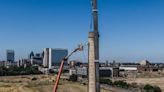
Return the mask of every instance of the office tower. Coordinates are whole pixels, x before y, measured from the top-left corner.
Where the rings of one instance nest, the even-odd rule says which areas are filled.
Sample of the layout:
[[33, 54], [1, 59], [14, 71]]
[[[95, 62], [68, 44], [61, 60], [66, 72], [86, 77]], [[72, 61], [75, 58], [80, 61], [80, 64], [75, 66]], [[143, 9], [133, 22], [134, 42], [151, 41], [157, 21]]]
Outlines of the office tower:
[[49, 48], [45, 48], [43, 54], [44, 52], [43, 61], [43, 66], [48, 68], [51, 69], [55, 67], [53, 66], [59, 66], [62, 59], [68, 55], [68, 50], [66, 49], [57, 49]]
[[30, 59], [32, 59], [34, 56], [34, 52], [32, 50], [28, 57]]
[[15, 54], [14, 50], [7, 50], [6, 53], [6, 57], [8, 62], [12, 62], [13, 63], [15, 59]]

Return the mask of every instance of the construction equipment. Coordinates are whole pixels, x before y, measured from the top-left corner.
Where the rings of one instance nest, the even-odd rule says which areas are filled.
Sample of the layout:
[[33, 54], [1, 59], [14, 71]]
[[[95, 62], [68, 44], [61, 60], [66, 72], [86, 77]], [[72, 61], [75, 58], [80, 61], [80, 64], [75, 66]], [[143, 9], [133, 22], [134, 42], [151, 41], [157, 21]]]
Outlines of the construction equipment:
[[56, 76], [56, 81], [54, 87], [53, 92], [57, 92], [59, 82], [62, 71], [63, 70], [64, 62], [66, 62], [70, 56], [74, 53], [78, 51], [82, 51], [83, 49], [83, 45], [81, 43], [78, 48], [77, 48], [69, 54], [69, 55], [62, 59], [58, 73], [57, 78]]

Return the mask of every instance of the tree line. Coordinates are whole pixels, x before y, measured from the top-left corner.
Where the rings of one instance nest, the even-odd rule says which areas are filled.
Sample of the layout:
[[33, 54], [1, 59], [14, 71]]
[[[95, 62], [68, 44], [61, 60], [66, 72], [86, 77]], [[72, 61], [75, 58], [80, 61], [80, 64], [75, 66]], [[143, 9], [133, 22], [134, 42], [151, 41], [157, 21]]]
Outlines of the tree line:
[[7, 68], [3, 66], [1, 66], [0, 69], [0, 76], [9, 76], [20, 75], [24, 75], [37, 74], [42, 74], [40, 73], [42, 72], [38, 71], [38, 67], [36, 66], [32, 66], [24, 68], [24, 67], [11, 66], [8, 68]]

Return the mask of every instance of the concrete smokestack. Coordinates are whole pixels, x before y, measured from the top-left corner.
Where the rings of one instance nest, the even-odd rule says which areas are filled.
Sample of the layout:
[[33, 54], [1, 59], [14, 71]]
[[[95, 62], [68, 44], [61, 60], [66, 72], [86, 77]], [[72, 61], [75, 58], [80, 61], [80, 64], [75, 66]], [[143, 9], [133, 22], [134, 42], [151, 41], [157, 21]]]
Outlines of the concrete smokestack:
[[99, 76], [99, 61], [97, 60], [95, 60], [95, 42], [94, 44], [95, 38], [95, 33], [94, 32], [90, 32], [89, 35], [89, 53], [88, 51], [89, 59], [88, 57], [89, 61], [89, 69], [88, 73], [89, 71], [88, 76], [89, 81], [88, 88], [88, 92], [100, 92]]
[[88, 65], [89, 63], [88, 80], [89, 80], [88, 87], [88, 92], [96, 92], [96, 75], [95, 60], [95, 42], [94, 44], [95, 38], [94, 40], [95, 36], [94, 38], [94, 32], [89, 32], [89, 40], [88, 38], [89, 42], [89, 45], [88, 43], [89, 47], [88, 50], [89, 50], [88, 54], [89, 58], [88, 58], [89, 60]]
[[98, 24], [98, 15], [97, 4], [97, 0], [92, 0], [92, 12], [93, 16], [94, 30], [93, 32], [89, 32], [89, 38], [88, 36], [89, 42], [89, 48], [88, 46], [89, 52], [88, 51], [89, 56], [88, 54], [89, 68], [88, 78], [89, 82], [88, 87], [88, 92], [100, 92], [99, 76], [99, 39]]

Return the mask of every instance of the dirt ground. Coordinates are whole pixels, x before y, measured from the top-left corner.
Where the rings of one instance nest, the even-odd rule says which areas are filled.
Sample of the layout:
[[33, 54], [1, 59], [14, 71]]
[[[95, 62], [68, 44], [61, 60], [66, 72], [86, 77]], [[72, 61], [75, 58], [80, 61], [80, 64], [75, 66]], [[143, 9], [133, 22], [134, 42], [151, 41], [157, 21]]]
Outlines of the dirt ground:
[[[53, 76], [41, 75], [33, 75], [29, 76], [16, 76], [0, 77], [0, 92], [52, 92], [53, 90], [54, 82], [55, 78]], [[82, 85], [78, 83], [76, 83], [65, 81], [60, 81], [59, 85], [58, 92], [87, 92], [87, 86]], [[111, 91], [105, 90], [101, 90], [101, 92], [109, 92]], [[33, 78], [37, 78], [37, 80], [32, 80]]]
[[159, 86], [162, 90], [162, 92], [164, 92], [164, 77], [159, 77], [161, 78], [139, 78], [131, 79], [127, 79], [127, 82], [131, 83], [134, 82], [141, 84], [150, 84], [155, 86], [155, 85]]

